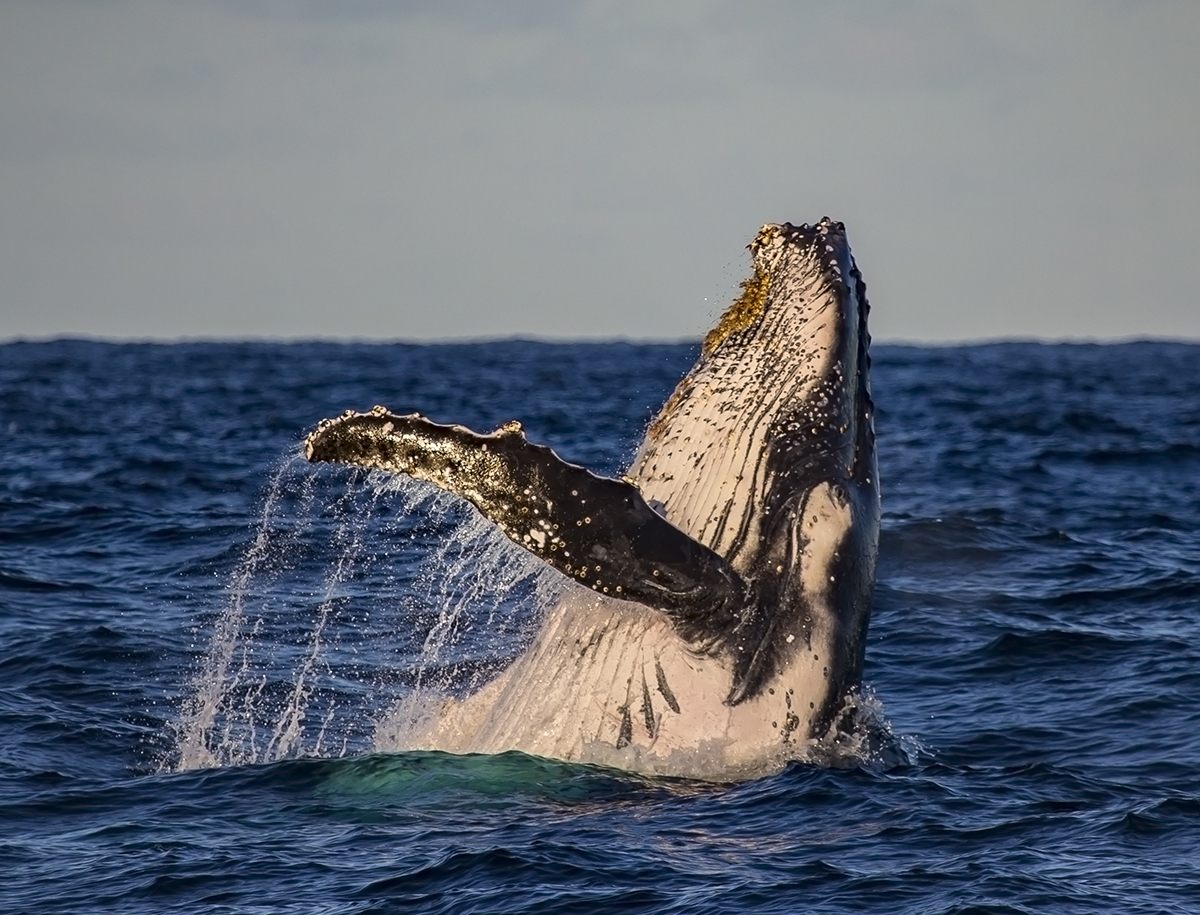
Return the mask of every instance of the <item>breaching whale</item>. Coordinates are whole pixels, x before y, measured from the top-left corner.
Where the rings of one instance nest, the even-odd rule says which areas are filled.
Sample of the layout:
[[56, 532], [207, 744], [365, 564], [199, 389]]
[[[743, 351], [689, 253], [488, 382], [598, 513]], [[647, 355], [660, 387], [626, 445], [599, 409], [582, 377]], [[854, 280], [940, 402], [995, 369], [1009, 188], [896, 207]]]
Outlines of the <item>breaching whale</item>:
[[516, 421], [485, 435], [380, 408], [322, 421], [305, 443], [308, 460], [379, 468], [424, 480], [467, 500], [515, 542], [585, 588], [567, 588], [524, 654], [473, 695], [446, 702], [412, 741], [421, 748], [489, 754], [509, 750], [649, 772], [721, 780], [773, 770], [845, 726], [860, 679], [875, 576], [880, 506], [869, 376], [868, 302], [842, 223], [824, 219], [814, 225], [765, 224], [749, 246], [754, 267], [739, 296], [704, 340], [699, 358], [654, 419], [630, 467], [621, 479], [600, 477], [527, 440]]

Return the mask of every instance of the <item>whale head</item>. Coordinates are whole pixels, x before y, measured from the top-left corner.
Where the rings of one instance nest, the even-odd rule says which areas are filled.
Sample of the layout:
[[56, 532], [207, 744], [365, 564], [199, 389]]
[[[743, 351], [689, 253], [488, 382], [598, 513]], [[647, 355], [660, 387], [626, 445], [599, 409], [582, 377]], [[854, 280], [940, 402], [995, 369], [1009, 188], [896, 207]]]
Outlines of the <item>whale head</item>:
[[845, 691], [859, 682], [873, 587], [880, 511], [869, 367], [866, 290], [841, 224], [825, 218], [815, 225], [767, 224], [750, 244], [754, 272], [742, 285], [742, 294], [705, 338], [699, 359], [653, 422], [627, 474], [673, 525], [725, 558], [755, 588], [754, 610], [723, 637], [735, 670], [728, 700], [732, 705], [755, 696], [796, 662], [814, 663], [828, 682], [825, 713], [815, 717], [826, 724]]

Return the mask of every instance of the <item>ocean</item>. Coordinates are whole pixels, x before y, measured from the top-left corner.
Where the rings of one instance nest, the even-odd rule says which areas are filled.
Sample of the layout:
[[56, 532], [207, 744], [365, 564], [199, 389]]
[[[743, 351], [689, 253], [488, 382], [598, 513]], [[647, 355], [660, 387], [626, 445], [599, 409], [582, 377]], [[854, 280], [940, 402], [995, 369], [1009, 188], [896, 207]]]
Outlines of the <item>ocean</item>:
[[461, 757], [400, 750], [389, 725], [398, 706], [434, 687], [469, 690], [503, 667], [525, 643], [554, 578], [456, 502], [405, 480], [303, 462], [300, 443], [320, 418], [377, 404], [483, 430], [519, 418], [528, 436], [601, 473], [620, 473], [657, 408], [696, 356], [695, 345], [488, 343], [429, 345], [305, 343], [117, 344], [67, 340], [0, 344], [0, 912], [9, 913], [719, 913], [1200, 913], [1200, 345], [1153, 342], [1106, 345], [875, 346], [873, 379], [885, 518], [863, 693], [883, 736], [859, 756], [829, 767], [797, 762], [775, 775], [728, 785], [649, 777], [519, 755]]

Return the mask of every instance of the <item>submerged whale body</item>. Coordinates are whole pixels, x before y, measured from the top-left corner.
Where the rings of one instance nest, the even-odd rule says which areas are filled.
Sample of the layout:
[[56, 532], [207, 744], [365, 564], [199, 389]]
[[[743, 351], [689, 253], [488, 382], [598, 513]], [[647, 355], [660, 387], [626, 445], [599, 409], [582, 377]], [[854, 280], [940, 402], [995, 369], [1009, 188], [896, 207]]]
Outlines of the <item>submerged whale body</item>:
[[876, 564], [880, 507], [870, 389], [866, 295], [842, 225], [825, 218], [815, 225], [765, 225], [750, 245], [754, 268], [740, 295], [703, 342], [701, 356], [654, 419], [628, 472], [619, 480], [598, 476], [527, 440], [515, 421], [487, 435], [377, 408], [322, 421], [305, 443], [309, 461], [361, 465], [410, 475], [465, 498], [515, 542], [578, 583], [548, 613], [529, 649], [493, 680], [463, 700], [448, 700], [413, 739], [420, 748], [488, 753], [510, 750], [656, 773], [720, 779], [771, 771], [844, 727], [861, 676]]

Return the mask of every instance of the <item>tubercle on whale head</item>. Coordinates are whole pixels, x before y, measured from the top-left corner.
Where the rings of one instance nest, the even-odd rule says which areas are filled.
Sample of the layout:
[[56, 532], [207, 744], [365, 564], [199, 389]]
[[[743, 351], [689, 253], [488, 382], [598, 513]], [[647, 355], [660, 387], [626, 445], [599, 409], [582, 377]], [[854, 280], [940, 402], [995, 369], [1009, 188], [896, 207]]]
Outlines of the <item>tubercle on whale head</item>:
[[[747, 247], [753, 259], [751, 276], [740, 283], [741, 293], [705, 337], [702, 346], [702, 354], [707, 357], [729, 337], [753, 325], [761, 316], [768, 303], [768, 296], [780, 258], [789, 245], [798, 248], [808, 246], [815, 248], [822, 241], [845, 240], [845, 225], [825, 217], [814, 225], [804, 224], [797, 226], [789, 222], [778, 224], [769, 223], [762, 226], [754, 239]], [[835, 259], [827, 264], [834, 274], [845, 283], [841, 266]]]
[[692, 395], [692, 381], [705, 364], [724, 360], [730, 367], [742, 362], [748, 353], [773, 351], [775, 361], [812, 364], [811, 360], [802, 360], [788, 341], [802, 333], [805, 347], [812, 348], [811, 328], [805, 330], [809, 319], [827, 296], [843, 304], [857, 293], [865, 306], [864, 290], [847, 241], [844, 224], [826, 217], [814, 224], [765, 223], [747, 247], [752, 256], [752, 275], [741, 282], [741, 293], [703, 339], [700, 359], [672, 394], [648, 428], [647, 441], [659, 440], [680, 405]]

